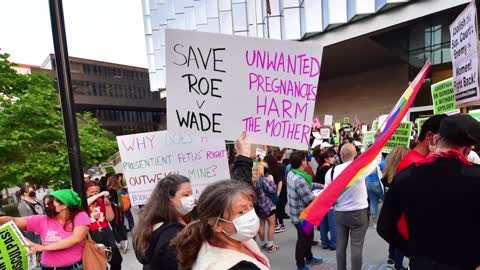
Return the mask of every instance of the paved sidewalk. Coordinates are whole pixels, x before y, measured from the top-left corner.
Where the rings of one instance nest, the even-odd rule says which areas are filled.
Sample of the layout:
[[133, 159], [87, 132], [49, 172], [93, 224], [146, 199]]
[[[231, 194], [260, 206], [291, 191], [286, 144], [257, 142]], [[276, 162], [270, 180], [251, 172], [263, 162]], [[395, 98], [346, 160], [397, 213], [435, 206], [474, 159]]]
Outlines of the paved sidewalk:
[[[267, 254], [273, 269], [286, 270], [292, 270], [296, 269], [294, 254], [295, 250], [296, 237], [296, 233], [295, 229], [288, 219], [284, 221], [288, 231], [276, 235], [276, 239], [275, 243], [280, 246], [280, 250], [271, 254]], [[369, 228], [366, 236], [364, 248], [364, 264], [362, 269], [369, 270], [376, 270], [389, 269], [386, 264], [386, 260], [388, 253], [388, 244], [382, 239], [381, 239], [373, 228]], [[311, 267], [314, 270], [332, 270], [336, 269], [335, 251], [324, 250], [319, 246], [314, 246], [313, 251], [314, 255], [323, 258], [325, 262], [323, 264]], [[141, 264], [139, 264], [131, 247], [125, 256], [124, 254], [123, 269], [133, 270], [134, 269], [142, 269]], [[315, 239], [319, 239], [319, 232], [315, 231]], [[349, 254], [349, 247], [346, 252]], [[407, 260], [405, 260], [405, 265], [407, 265]]]

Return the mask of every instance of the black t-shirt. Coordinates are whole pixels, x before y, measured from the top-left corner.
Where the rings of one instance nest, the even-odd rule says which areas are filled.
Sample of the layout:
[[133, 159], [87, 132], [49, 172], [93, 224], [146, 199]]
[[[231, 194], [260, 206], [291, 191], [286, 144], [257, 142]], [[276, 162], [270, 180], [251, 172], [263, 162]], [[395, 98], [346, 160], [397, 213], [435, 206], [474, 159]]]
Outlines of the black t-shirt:
[[286, 182], [284, 178], [285, 178], [285, 165], [278, 163], [276, 168], [272, 169], [267, 169], [266, 171], [273, 176], [275, 184], [278, 186], [281, 180], [283, 182], [282, 187], [281, 193], [285, 192], [286, 194]]
[[[480, 225], [480, 205], [478, 201], [480, 194], [480, 166], [476, 165], [468, 166], [455, 159], [449, 158], [438, 158], [435, 162], [417, 166], [413, 165], [397, 174], [392, 182], [380, 214], [377, 229], [380, 235], [391, 244], [410, 256], [428, 258], [439, 263], [454, 266], [463, 269], [474, 269], [480, 265], [480, 257], [478, 253], [480, 240], [480, 235], [478, 229]], [[397, 223], [403, 213], [408, 227], [409, 237], [408, 241], [403, 238], [398, 230]], [[454, 234], [444, 234], [453, 228], [457, 228]], [[443, 244], [437, 244], [440, 238]]]
[[315, 183], [323, 184], [324, 186], [325, 182], [325, 176], [328, 171], [331, 167], [332, 166], [322, 166], [324, 165], [317, 167], [317, 171], [314, 180]]

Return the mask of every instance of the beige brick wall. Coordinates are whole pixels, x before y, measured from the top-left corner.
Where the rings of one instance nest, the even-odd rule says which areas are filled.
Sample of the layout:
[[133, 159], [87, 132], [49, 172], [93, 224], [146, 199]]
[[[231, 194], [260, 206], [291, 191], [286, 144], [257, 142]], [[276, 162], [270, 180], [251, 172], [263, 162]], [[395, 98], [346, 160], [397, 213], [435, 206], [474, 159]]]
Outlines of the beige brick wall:
[[407, 64], [397, 64], [377, 69], [348, 75], [327, 80], [320, 81], [318, 89], [314, 117], [318, 117], [323, 124], [324, 114], [330, 114], [334, 116], [334, 122], [342, 122], [344, 116], [349, 116], [352, 123], [356, 114], [363, 123], [371, 124], [374, 118], [382, 114], [388, 114], [408, 85], [408, 68]]

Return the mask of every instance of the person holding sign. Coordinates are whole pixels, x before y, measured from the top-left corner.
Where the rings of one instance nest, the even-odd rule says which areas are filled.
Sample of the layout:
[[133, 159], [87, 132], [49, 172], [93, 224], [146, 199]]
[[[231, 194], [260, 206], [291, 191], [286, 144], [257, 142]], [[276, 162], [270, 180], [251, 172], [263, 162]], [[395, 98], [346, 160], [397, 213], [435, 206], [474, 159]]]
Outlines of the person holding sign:
[[255, 212], [253, 205], [256, 200], [256, 194], [251, 185], [241, 181], [229, 180], [224, 180], [208, 185], [204, 190], [199, 199], [198, 204], [199, 219], [190, 223], [177, 237], [174, 241], [177, 249], [179, 265], [181, 269], [202, 270], [206, 269], [215, 270], [267, 270], [271, 268], [267, 257], [262, 254], [257, 244], [253, 239], [258, 233], [260, 221]]
[[158, 269], [164, 269], [173, 270], [177, 269], [177, 253], [174, 246], [170, 244], [171, 240], [190, 222], [190, 214], [195, 206], [195, 199], [192, 192], [192, 187], [190, 181], [187, 177], [176, 174], [172, 174], [160, 180], [151, 194], [147, 203], [143, 208], [139, 216], [139, 220], [133, 232], [133, 245], [137, 259], [143, 264], [143, 270]]
[[37, 233], [41, 237], [42, 245], [31, 243], [28, 245], [31, 254], [38, 252], [42, 252], [42, 256], [41, 260], [42, 270], [65, 269], [79, 270], [82, 269], [82, 257], [84, 246], [85, 238], [88, 232], [90, 223], [87, 215], [81, 208], [81, 200], [77, 193], [69, 189], [55, 191], [51, 193], [52, 198], [48, 204], [48, 215], [38, 215], [20, 218], [6, 217], [0, 217], [0, 226], [9, 221], [14, 221], [19, 229]]

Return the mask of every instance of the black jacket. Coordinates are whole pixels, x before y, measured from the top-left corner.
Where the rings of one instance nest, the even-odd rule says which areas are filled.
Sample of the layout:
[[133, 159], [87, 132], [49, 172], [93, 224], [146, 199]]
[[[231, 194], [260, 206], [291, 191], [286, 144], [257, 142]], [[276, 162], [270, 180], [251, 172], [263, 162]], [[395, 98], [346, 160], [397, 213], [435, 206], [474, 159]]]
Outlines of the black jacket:
[[[150, 244], [150, 247], [144, 256], [140, 255], [134, 245], [134, 248], [137, 259], [144, 265], [143, 270], [154, 270], [158, 269], [167, 270], [174, 270], [178, 269], [177, 254], [174, 246], [171, 246], [170, 243], [185, 226], [176, 222], [172, 223], [166, 223], [152, 233]], [[235, 157], [232, 173], [232, 179], [242, 181], [251, 184], [252, 172], [252, 167], [253, 163], [251, 159], [243, 156]], [[248, 262], [244, 262], [242, 261], [230, 269], [235, 270], [257, 270], [258, 268], [254, 265]]]
[[158, 269], [171, 270], [175, 270], [178, 268], [177, 257], [177, 253], [175, 247], [170, 245], [171, 240], [173, 240], [176, 236], [185, 226], [177, 222], [171, 223], [166, 223], [152, 233], [150, 242], [150, 246], [148, 250], [144, 256], [140, 255], [135, 247], [134, 248], [136, 256], [140, 263], [144, 264], [143, 269], [146, 270], [154, 270]]
[[[475, 165], [469, 166], [456, 159], [448, 158], [439, 158], [434, 162], [419, 166], [413, 165], [396, 175], [392, 183], [380, 214], [377, 229], [379, 234], [388, 242], [402, 251], [407, 255], [417, 258], [421, 258], [463, 269], [474, 269], [480, 265], [480, 166]], [[409, 240], [404, 240], [397, 228], [397, 224], [402, 212], [405, 216], [408, 226]]]
[[253, 164], [252, 159], [239, 155], [235, 157], [235, 158], [232, 170], [232, 179], [242, 181], [252, 185], [252, 168]]

